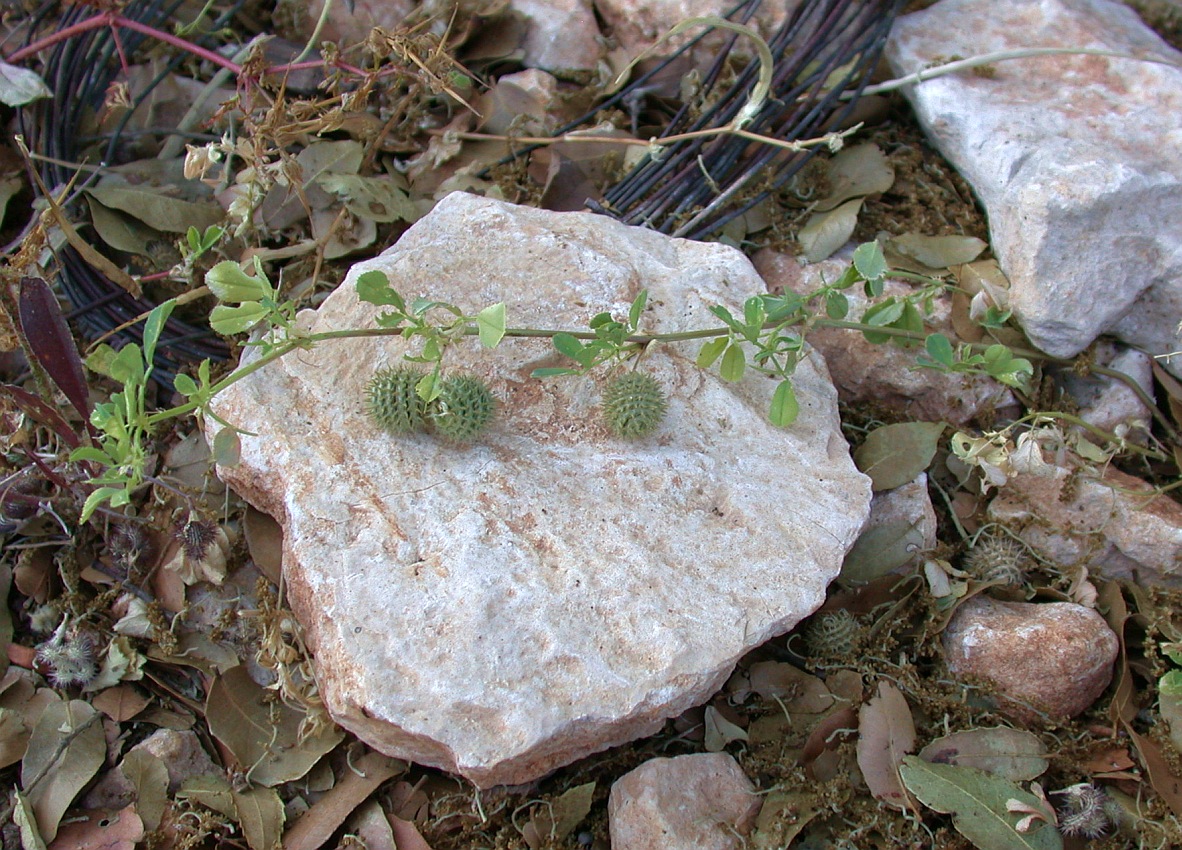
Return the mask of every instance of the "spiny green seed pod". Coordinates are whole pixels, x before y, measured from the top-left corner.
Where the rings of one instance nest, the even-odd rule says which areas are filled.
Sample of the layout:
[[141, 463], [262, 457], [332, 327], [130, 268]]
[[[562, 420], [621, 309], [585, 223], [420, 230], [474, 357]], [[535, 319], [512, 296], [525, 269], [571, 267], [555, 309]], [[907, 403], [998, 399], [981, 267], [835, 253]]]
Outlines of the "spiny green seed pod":
[[394, 434], [404, 434], [425, 429], [425, 405], [415, 389], [425, 373], [415, 369], [406, 367], [392, 367], [378, 371], [368, 384], [366, 401], [367, 411], [373, 420], [381, 429]]
[[836, 659], [853, 655], [857, 649], [865, 629], [860, 620], [846, 609], [837, 610], [823, 613], [811, 620], [803, 632], [805, 647], [811, 657], [824, 659]]
[[494, 415], [496, 402], [488, 386], [480, 379], [465, 374], [444, 378], [439, 385], [439, 394], [431, 404], [428, 415], [435, 432], [445, 439], [459, 443], [469, 443], [478, 438], [491, 422]]
[[603, 412], [610, 429], [616, 436], [627, 439], [641, 438], [653, 432], [659, 425], [668, 408], [667, 398], [658, 381], [649, 374], [638, 372], [629, 372], [614, 379], [607, 385], [603, 398]]
[[1025, 580], [1025, 573], [1033, 566], [1032, 559], [1024, 545], [1019, 541], [1003, 533], [987, 532], [978, 536], [965, 557], [962, 565], [964, 570], [976, 579], [987, 582], [998, 581], [1008, 585], [1021, 585]]

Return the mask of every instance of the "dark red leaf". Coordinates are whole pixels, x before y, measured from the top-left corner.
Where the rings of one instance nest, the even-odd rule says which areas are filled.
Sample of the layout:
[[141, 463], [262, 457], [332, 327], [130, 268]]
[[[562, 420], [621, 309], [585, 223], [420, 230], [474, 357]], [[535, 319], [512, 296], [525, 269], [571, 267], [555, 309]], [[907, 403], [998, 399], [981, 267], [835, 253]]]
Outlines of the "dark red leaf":
[[82, 361], [56, 298], [47, 283], [40, 278], [23, 277], [20, 284], [19, 315], [22, 331], [33, 355], [85, 421], [89, 421], [89, 396]]
[[71, 448], [77, 448], [82, 442], [80, 435], [75, 431], [56, 409], [35, 395], [17, 386], [6, 384], [0, 384], [0, 392], [5, 393], [13, 399], [25, 414], [41, 425], [51, 429]]

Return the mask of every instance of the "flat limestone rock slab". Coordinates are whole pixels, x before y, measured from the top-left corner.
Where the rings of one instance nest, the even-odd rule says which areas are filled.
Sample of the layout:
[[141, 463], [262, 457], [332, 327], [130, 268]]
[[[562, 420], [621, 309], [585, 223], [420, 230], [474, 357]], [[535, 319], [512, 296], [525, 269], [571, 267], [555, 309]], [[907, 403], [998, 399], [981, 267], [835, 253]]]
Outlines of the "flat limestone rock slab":
[[[1010, 305], [1033, 343], [1054, 356], [1073, 356], [1102, 333], [1109, 333], [1154, 355], [1182, 350], [1177, 324], [1182, 311], [1182, 158], [1177, 154], [1182, 145], [1182, 54], [1165, 44], [1128, 6], [1107, 0], [945, 0], [897, 21], [884, 54], [898, 77], [959, 57], [1030, 47], [1099, 48], [1159, 61], [1155, 62], [1095, 55], [1052, 55], [997, 62], [984, 73], [960, 72], [904, 88], [928, 136], [971, 184], [988, 213], [993, 251], [1011, 282]], [[1170, 358], [1168, 366], [1178, 374], [1182, 358]]]
[[[735, 385], [693, 366], [699, 342], [653, 348], [643, 364], [671, 396], [669, 413], [656, 433], [636, 443], [614, 439], [598, 419], [599, 377], [530, 378], [533, 369], [563, 362], [545, 339], [507, 339], [493, 352], [468, 339], [447, 351], [446, 368], [484, 376], [501, 403], [498, 418], [481, 442], [468, 448], [443, 444], [428, 434], [396, 439], [377, 430], [364, 412], [364, 388], [376, 368], [399, 363], [408, 345], [398, 337], [329, 342], [288, 356], [234, 385], [215, 400], [217, 415], [259, 436], [242, 438], [241, 464], [218, 469], [225, 482], [282, 524], [289, 602], [307, 633], [322, 694], [336, 721], [384, 753], [462, 774], [483, 787], [528, 782], [580, 757], [656, 731], [665, 720], [710, 697], [747, 650], [787, 631], [817, 607], [868, 513], [870, 482], [854, 468], [839, 427], [835, 392], [820, 357], [810, 353], [795, 373], [801, 413], [792, 429], [776, 429], [765, 418], [776, 381], [752, 372]], [[551, 213], [458, 193], [450, 195], [379, 258], [358, 264], [316, 312], [299, 318], [310, 332], [374, 326], [376, 308], [356, 298], [355, 281], [365, 270], [382, 270], [407, 300], [422, 295], [453, 302], [469, 313], [504, 300], [510, 326], [578, 329], [601, 310], [623, 315], [641, 287], [650, 291], [643, 327], [664, 332], [718, 325], [707, 305], [722, 302], [735, 312], [764, 286], [745, 256], [730, 247], [678, 240], [586, 213]]]

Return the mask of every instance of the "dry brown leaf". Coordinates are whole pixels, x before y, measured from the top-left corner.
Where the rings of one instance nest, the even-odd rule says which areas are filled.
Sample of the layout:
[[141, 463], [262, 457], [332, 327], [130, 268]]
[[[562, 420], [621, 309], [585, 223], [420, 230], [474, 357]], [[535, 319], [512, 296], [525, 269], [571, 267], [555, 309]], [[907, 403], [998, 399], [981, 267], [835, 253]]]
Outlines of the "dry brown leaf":
[[592, 805], [596, 784], [594, 781], [569, 789], [554, 800], [536, 807], [530, 820], [522, 831], [523, 838], [531, 850], [537, 850], [544, 846], [550, 846], [550, 842], [560, 842], [569, 835], [588, 814]]
[[814, 726], [806, 741], [801, 754], [801, 763], [812, 778], [816, 778], [812, 765], [826, 752], [836, 748], [850, 737], [848, 731], [837, 734], [840, 730], [851, 730], [857, 726], [858, 712], [853, 706], [846, 706], [828, 715]]
[[827, 197], [816, 205], [815, 209], [820, 212], [828, 211], [853, 198], [884, 192], [890, 189], [895, 179], [894, 169], [879, 147], [871, 142], [845, 148], [830, 160], [828, 164], [830, 191]]
[[168, 793], [169, 777], [167, 769], [159, 758], [142, 749], [132, 749], [123, 759], [120, 765], [121, 772], [136, 789], [136, 803], [140, 817], [148, 831], [155, 831], [159, 826], [168, 803]]
[[48, 850], [132, 850], [145, 834], [145, 826], [133, 805], [117, 811], [105, 810], [89, 810], [81, 818], [72, 818], [62, 826], [56, 837], [49, 846]]
[[1041, 775], [1047, 768], [1046, 748], [1035, 735], [1027, 731], [1003, 727], [969, 729], [941, 737], [927, 744], [919, 753], [920, 758], [930, 762], [976, 768], [1012, 781], [1030, 781]]
[[766, 661], [753, 664], [749, 671], [750, 689], [766, 700], [779, 700], [791, 714], [820, 714], [832, 708], [835, 700], [824, 682], [817, 677], [785, 662]]
[[889, 682], [879, 681], [877, 695], [864, 704], [859, 712], [859, 732], [857, 744], [857, 762], [874, 797], [896, 808], [918, 812], [918, 805], [911, 797], [899, 776], [899, 768], [904, 756], [914, 750], [916, 731], [910, 708], [901, 692]]
[[388, 817], [396, 844], [397, 850], [433, 850], [419, 832], [413, 822], [401, 819], [391, 814]]
[[122, 684], [107, 689], [95, 695], [91, 700], [92, 705], [116, 722], [124, 722], [134, 717], [147, 707], [150, 699], [132, 684]]
[[21, 786], [29, 800], [42, 838], [52, 841], [65, 811], [102, 765], [106, 755], [106, 745], [99, 713], [85, 701], [54, 702], [45, 708], [33, 729], [21, 767]]
[[279, 523], [269, 515], [248, 506], [244, 515], [243, 526], [246, 541], [252, 561], [262, 574], [275, 585], [280, 584], [283, 555], [283, 531]]
[[376, 801], [371, 799], [360, 805], [347, 820], [345, 826], [347, 834], [356, 835], [364, 844], [365, 850], [399, 850], [391, 823]]
[[208, 692], [205, 709], [210, 731], [234, 756], [253, 782], [266, 786], [299, 779], [326, 753], [342, 740], [343, 732], [335, 727], [326, 728], [321, 734], [303, 741], [299, 741], [299, 729], [305, 714], [271, 698], [271, 694], [252, 680], [244, 666], [237, 666], [216, 677]]
[[37, 689], [34, 684], [34, 674], [25, 669], [11, 668], [5, 678], [6, 684], [0, 696], [0, 767], [6, 767], [21, 760], [24, 756], [29, 738], [41, 714], [50, 703], [62, 701], [60, 697], [49, 688]]
[[370, 752], [353, 762], [340, 781], [295, 822], [283, 837], [283, 847], [287, 850], [315, 850], [323, 845], [352, 812], [385, 781], [407, 770], [407, 764], [375, 752]]
[[21, 594], [43, 605], [47, 599], [51, 578], [56, 572], [51, 551], [44, 547], [29, 551], [27, 555], [20, 558], [13, 575], [15, 585]]
[[722, 752], [728, 744], [734, 741], [744, 741], [748, 740], [746, 731], [725, 717], [713, 706], [707, 706], [704, 715], [704, 746], [707, 752]]

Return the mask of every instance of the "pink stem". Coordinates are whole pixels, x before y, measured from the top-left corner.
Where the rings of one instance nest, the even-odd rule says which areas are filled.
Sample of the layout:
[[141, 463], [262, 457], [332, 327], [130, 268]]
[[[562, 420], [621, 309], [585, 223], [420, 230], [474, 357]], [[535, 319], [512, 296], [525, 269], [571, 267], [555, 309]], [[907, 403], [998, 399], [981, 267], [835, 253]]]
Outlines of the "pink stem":
[[65, 40], [105, 26], [126, 28], [152, 37], [237, 74], [241, 72], [241, 66], [214, 52], [166, 32], [113, 13], [103, 13], [60, 30], [10, 54], [4, 61], [10, 64], [15, 64], [45, 49]]

